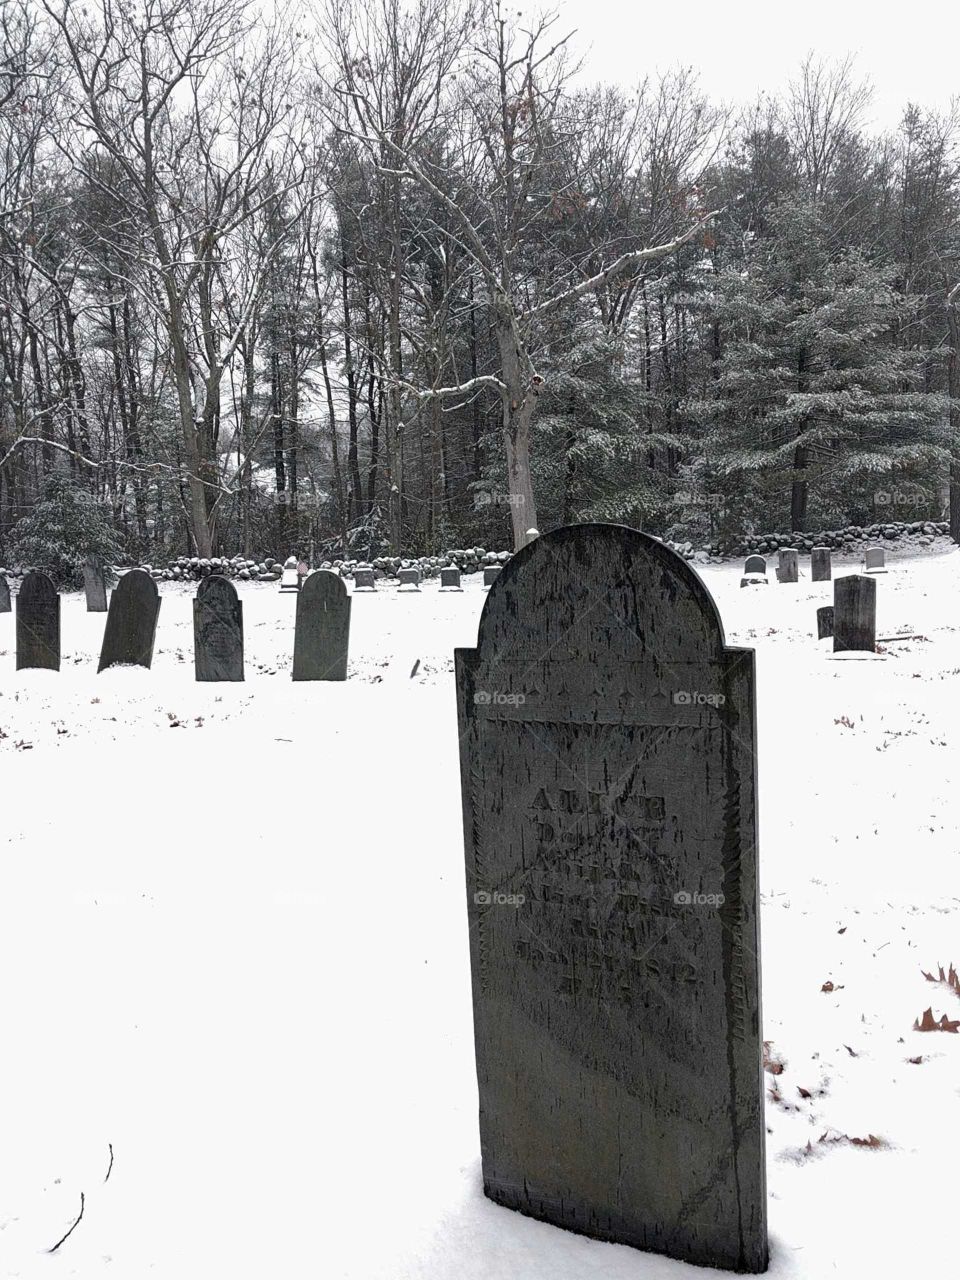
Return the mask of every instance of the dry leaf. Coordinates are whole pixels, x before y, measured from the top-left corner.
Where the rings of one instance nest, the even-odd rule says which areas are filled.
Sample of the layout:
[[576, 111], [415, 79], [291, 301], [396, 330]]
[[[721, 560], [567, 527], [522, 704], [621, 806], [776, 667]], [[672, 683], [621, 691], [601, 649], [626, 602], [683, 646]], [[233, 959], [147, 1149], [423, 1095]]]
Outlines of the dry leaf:
[[921, 1019], [914, 1022], [913, 1029], [917, 1031], [943, 1031], [956, 1034], [960, 1025], [960, 1019], [950, 1021], [945, 1013], [938, 1022], [934, 1018], [931, 1006], [923, 1014]]

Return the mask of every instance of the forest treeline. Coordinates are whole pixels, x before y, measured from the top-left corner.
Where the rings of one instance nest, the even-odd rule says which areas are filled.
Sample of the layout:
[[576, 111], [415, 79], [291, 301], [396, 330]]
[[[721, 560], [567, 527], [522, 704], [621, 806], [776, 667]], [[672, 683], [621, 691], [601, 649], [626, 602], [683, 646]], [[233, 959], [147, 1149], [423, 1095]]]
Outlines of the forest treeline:
[[33, 538], [59, 501], [91, 514], [108, 543], [140, 561], [178, 553], [433, 552], [456, 546], [520, 544], [526, 530], [591, 519], [616, 520], [669, 537], [724, 540], [750, 529], [806, 530], [895, 518], [946, 518], [960, 538], [960, 113], [906, 104], [898, 127], [883, 134], [868, 126], [870, 93], [853, 63], [805, 59], [782, 94], [733, 111], [709, 100], [688, 68], [625, 87], [593, 84], [573, 59], [562, 14], [533, 21], [490, 0], [336, 0], [270, 17], [244, 0], [5, 0], [0, 28], [0, 553], [14, 556], [27, 519]]

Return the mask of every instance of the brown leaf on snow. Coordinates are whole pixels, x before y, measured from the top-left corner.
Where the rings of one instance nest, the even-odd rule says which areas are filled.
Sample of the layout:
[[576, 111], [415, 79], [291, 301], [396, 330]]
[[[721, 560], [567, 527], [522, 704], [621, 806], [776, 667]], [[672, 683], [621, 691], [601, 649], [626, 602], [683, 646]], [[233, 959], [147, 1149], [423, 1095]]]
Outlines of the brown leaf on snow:
[[855, 1057], [860, 1056], [848, 1045], [844, 1045], [851, 1057]]
[[908, 1058], [906, 1061], [911, 1064], [916, 1065], [920, 1065], [923, 1061], [923, 1055], [917, 1055], [919, 1056]]
[[774, 1052], [771, 1041], [763, 1041], [763, 1069], [773, 1075], [778, 1075], [782, 1073], [786, 1064], [781, 1057]]
[[871, 1133], [864, 1137], [854, 1137], [834, 1131], [826, 1130], [818, 1140], [818, 1144], [845, 1144], [876, 1149], [886, 1148], [888, 1144], [884, 1139]]
[[935, 1020], [932, 1011], [932, 1006], [923, 1012], [922, 1019], [915, 1020], [913, 1030], [926, 1032], [931, 1031], [943, 1031], [956, 1034], [960, 1025], [960, 1019], [950, 1021], [945, 1013], [939, 1021]]
[[844, 989], [843, 984], [835, 985], [832, 981], [828, 980], [821, 985], [821, 992], [828, 993]]
[[798, 1092], [802, 1098], [807, 1099], [812, 1098], [812, 1093], [808, 1090], [802, 1087], [798, 1086]]
[[922, 970], [921, 971], [926, 980], [930, 982], [939, 983], [946, 986], [960, 997], [960, 977], [951, 962], [946, 975], [942, 966], [938, 964], [938, 977], [932, 974]]

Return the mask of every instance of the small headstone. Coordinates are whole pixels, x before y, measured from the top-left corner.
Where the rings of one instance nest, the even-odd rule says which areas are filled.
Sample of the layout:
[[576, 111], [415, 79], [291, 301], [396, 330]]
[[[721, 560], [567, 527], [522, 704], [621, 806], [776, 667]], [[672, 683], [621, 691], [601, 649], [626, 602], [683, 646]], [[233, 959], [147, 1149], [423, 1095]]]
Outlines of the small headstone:
[[876, 652], [876, 580], [858, 575], [852, 575], [834, 580], [834, 609], [833, 652], [858, 651]]
[[398, 587], [410, 586], [419, 592], [420, 586], [420, 573], [418, 569], [410, 568], [404, 569], [402, 568], [397, 571]]
[[502, 566], [498, 565], [492, 565], [484, 568], [483, 573], [483, 585], [487, 587], [491, 586], [502, 573]]
[[783, 548], [779, 550], [777, 576], [780, 583], [798, 583], [798, 551], [793, 548]]
[[280, 584], [280, 591], [297, 593], [300, 589], [301, 583], [301, 579], [297, 569], [296, 562], [291, 567], [288, 563], [284, 568], [281, 575]]
[[811, 551], [811, 581], [829, 581], [832, 576], [831, 551], [829, 547], [814, 547]]
[[864, 556], [865, 568], [866, 572], [885, 572], [885, 550], [882, 548], [871, 547], [865, 549]]
[[0, 574], [0, 613], [11, 612], [11, 599], [9, 585], [5, 575]]
[[242, 604], [232, 583], [223, 575], [212, 575], [204, 578], [199, 587], [193, 605], [195, 661], [195, 673], [197, 681], [244, 681]]
[[16, 600], [16, 670], [28, 668], [60, 670], [60, 599], [52, 580], [43, 572], [31, 571], [23, 578]]
[[833, 636], [834, 632], [834, 606], [824, 606], [817, 609], [817, 631], [819, 640]]
[[759, 1273], [768, 1265], [759, 994], [754, 651], [725, 647], [718, 609], [698, 576], [680, 557], [649, 536], [615, 525], [583, 524], [544, 534], [512, 557], [481, 615], [477, 648], [456, 651], [469, 926], [484, 1190], [492, 1200], [558, 1226], [707, 1266]]
[[141, 569], [133, 569], [123, 575], [111, 596], [99, 663], [98, 672], [118, 663], [151, 667], [160, 602], [159, 592], [156, 583], [149, 573]]
[[329, 570], [318, 570], [308, 575], [298, 596], [296, 611], [295, 638], [292, 676], [294, 680], [345, 680], [347, 676], [351, 600], [345, 584], [339, 573]]
[[375, 576], [373, 568], [356, 568], [354, 571], [354, 590], [365, 589], [375, 590]]
[[107, 612], [107, 598], [105, 572], [102, 563], [89, 556], [85, 561], [83, 567], [83, 573], [86, 602], [86, 608], [88, 612]]
[[461, 573], [459, 567], [442, 567], [440, 571], [440, 589], [462, 590], [461, 583]]
[[767, 565], [766, 560], [763, 556], [754, 554], [747, 557], [744, 567], [744, 575], [752, 575], [759, 574], [766, 575], [767, 571]]

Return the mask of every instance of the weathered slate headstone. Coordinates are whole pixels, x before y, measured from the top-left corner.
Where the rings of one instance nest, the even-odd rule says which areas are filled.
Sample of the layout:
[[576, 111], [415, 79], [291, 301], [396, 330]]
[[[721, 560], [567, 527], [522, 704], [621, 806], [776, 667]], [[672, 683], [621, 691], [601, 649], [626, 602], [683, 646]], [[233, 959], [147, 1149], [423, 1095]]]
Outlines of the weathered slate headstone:
[[854, 651], [876, 652], [876, 580], [858, 575], [852, 575], [834, 580], [834, 611], [833, 652]]
[[346, 680], [347, 674], [351, 600], [345, 584], [339, 574], [329, 570], [318, 570], [306, 576], [297, 601], [293, 669], [293, 680]]
[[11, 599], [9, 585], [5, 576], [0, 573], [0, 613], [11, 612]]
[[16, 600], [16, 670], [28, 668], [60, 670], [60, 598], [52, 580], [43, 572], [31, 571], [23, 578]]
[[462, 590], [461, 581], [461, 573], [458, 567], [453, 566], [451, 567], [442, 567], [440, 571], [440, 589]]
[[834, 632], [834, 606], [825, 606], [817, 609], [817, 623], [818, 641], [833, 636]]
[[140, 569], [134, 569], [122, 575], [111, 596], [99, 663], [98, 672], [119, 663], [151, 667], [160, 602], [157, 584], [148, 572]]
[[397, 571], [398, 587], [411, 586], [419, 592], [420, 586], [420, 573], [418, 569], [412, 568], [404, 569], [402, 568]]
[[242, 605], [232, 582], [223, 575], [212, 575], [202, 579], [193, 604], [195, 672], [197, 681], [244, 681]]
[[373, 568], [367, 567], [359, 567], [354, 570], [354, 590], [365, 589], [375, 590], [375, 576]]
[[745, 575], [758, 574], [766, 574], [767, 570], [767, 565], [766, 560], [763, 556], [754, 554], [747, 557], [745, 563], [743, 571]]
[[515, 554], [489, 593], [480, 622], [477, 648], [456, 651], [468, 907], [484, 1189], [494, 1201], [565, 1228], [702, 1264], [759, 1273], [767, 1263], [758, 935], [754, 654], [725, 646], [719, 614], [705, 586], [683, 559], [649, 536], [617, 526], [585, 524], [545, 534]]
[[780, 583], [798, 583], [798, 550], [791, 548], [781, 548], [778, 554], [777, 578]]
[[885, 548], [871, 547], [865, 549], [864, 558], [865, 570], [868, 572], [878, 572], [885, 571]]
[[484, 567], [483, 574], [483, 585], [487, 587], [492, 586], [502, 572], [502, 566], [495, 565]]
[[811, 581], [829, 581], [832, 576], [831, 549], [827, 547], [814, 547], [811, 552]]
[[89, 556], [85, 561], [83, 567], [83, 573], [86, 602], [86, 608], [88, 612], [107, 612], [107, 605], [106, 579], [103, 564]]

